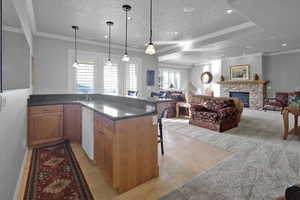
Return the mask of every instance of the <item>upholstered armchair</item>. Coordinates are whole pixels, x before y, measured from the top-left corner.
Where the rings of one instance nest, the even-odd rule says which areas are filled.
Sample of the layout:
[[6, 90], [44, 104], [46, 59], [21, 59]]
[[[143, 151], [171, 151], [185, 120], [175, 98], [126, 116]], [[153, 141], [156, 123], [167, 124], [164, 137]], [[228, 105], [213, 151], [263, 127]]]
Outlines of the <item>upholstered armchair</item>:
[[285, 92], [277, 92], [274, 98], [265, 98], [264, 101], [263, 109], [264, 111], [269, 110], [280, 110], [282, 114], [284, 108], [288, 105], [289, 97], [293, 95], [293, 93]]
[[234, 104], [233, 100], [229, 100], [218, 98], [210, 97], [212, 98], [205, 98], [201, 104], [191, 104], [191, 118], [189, 122], [190, 124], [195, 125], [217, 131], [222, 132], [237, 126], [240, 120], [240, 116], [241, 114], [238, 108]]

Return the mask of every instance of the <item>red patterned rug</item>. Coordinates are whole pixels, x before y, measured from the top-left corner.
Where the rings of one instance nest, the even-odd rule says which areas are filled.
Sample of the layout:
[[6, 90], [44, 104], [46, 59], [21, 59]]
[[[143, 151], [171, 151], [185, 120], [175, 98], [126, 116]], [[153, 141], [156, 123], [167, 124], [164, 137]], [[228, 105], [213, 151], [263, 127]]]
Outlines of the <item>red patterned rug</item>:
[[33, 149], [32, 157], [29, 175], [27, 182], [24, 200], [93, 200], [93, 197], [91, 193], [81, 170], [73, 152], [70, 146], [68, 141], [64, 141], [64, 142], [57, 144]]

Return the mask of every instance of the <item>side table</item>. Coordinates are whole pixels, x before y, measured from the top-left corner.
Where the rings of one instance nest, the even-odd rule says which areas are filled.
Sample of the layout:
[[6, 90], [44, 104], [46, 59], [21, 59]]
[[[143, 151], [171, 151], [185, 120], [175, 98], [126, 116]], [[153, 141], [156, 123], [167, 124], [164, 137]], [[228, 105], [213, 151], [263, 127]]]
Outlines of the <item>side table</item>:
[[180, 108], [187, 108], [189, 113], [189, 118], [191, 114], [190, 109], [190, 104], [186, 102], [177, 102], [176, 105], [176, 118], [179, 118], [180, 110]]
[[[290, 104], [288, 107], [284, 108], [283, 113], [284, 128], [283, 139], [286, 140], [289, 134], [290, 135], [300, 135], [300, 127], [298, 125], [298, 118], [300, 114], [300, 109], [299, 105], [294, 104]], [[289, 129], [289, 114], [295, 115], [294, 116], [294, 128], [290, 130]]]

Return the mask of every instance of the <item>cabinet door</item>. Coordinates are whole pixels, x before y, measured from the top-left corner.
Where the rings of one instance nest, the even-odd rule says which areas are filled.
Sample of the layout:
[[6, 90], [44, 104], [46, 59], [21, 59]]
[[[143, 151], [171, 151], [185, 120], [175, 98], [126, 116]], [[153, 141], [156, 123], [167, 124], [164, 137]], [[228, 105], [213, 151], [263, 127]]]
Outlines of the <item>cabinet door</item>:
[[71, 142], [75, 142], [81, 144], [82, 140], [82, 121], [81, 106], [79, 105], [64, 105], [64, 138], [70, 140]]
[[94, 158], [96, 162], [96, 163], [102, 170], [104, 167], [104, 135], [101, 131], [95, 129], [94, 134]]
[[111, 132], [107, 131], [105, 131], [104, 134], [104, 169], [105, 175], [107, 179], [111, 184], [113, 180], [113, 145], [113, 135]]
[[45, 143], [63, 139], [63, 117], [62, 112], [51, 112], [47, 113], [33, 114], [30, 115], [28, 144], [31, 145], [43, 144]]

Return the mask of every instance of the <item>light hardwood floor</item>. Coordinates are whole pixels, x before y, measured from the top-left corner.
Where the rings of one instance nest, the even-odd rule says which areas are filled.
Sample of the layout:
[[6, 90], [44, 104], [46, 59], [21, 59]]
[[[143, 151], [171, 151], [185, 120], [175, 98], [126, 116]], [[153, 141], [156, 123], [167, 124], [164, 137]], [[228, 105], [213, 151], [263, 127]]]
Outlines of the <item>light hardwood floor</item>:
[[[106, 183], [98, 167], [93, 164], [88, 159], [80, 145], [76, 144], [71, 145], [74, 152], [90, 188], [95, 200], [113, 200], [111, 199], [120, 200], [154, 200], [168, 193], [177, 187], [183, 184], [192, 178], [204, 172], [210, 168], [215, 166], [220, 162], [229, 157], [232, 154], [213, 146], [188, 137], [166, 131], [164, 131], [165, 147], [165, 155], [161, 156], [159, 147], [159, 163], [160, 173], [159, 177], [151, 180], [146, 183], [135, 188], [123, 194], [119, 194]], [[26, 164], [22, 178], [22, 180], [18, 197], [21, 200], [24, 194], [32, 151], [29, 150]]]

